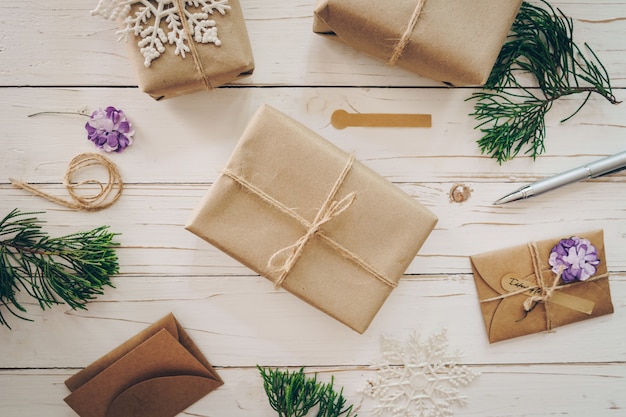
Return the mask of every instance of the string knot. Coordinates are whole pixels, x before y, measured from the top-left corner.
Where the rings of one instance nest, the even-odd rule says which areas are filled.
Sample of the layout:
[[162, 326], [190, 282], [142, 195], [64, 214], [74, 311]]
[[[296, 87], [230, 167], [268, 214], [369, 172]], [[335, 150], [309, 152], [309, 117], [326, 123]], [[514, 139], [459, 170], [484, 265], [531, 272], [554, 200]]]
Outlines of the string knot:
[[294, 243], [274, 253], [270, 258], [267, 265], [276, 272], [282, 273], [275, 283], [275, 288], [280, 288], [283, 282], [303, 252], [304, 248], [311, 238], [319, 232], [322, 226], [349, 208], [355, 200], [356, 196], [356, 192], [352, 192], [339, 201], [334, 201], [327, 207], [322, 207], [318, 212], [315, 220], [309, 226], [306, 233]]
[[558, 284], [559, 284], [563, 269], [562, 266], [559, 271], [556, 275], [551, 286], [548, 287], [544, 285], [543, 280], [536, 288], [540, 290], [540, 294], [534, 294], [529, 297], [524, 301], [523, 305], [526, 312], [530, 312], [534, 308], [535, 304], [541, 302], [548, 303], [557, 289], [560, 288]]
[[350, 261], [386, 285], [392, 288], [397, 287], [397, 283], [392, 281], [362, 258], [331, 238], [322, 230], [322, 226], [343, 213], [353, 204], [356, 198], [356, 192], [350, 193], [338, 201], [334, 198], [343, 183], [354, 162], [354, 156], [350, 155], [349, 159], [317, 213], [313, 221], [309, 221], [293, 210], [274, 198], [240, 175], [226, 168], [222, 170], [222, 174], [226, 175], [264, 202], [273, 209], [278, 211], [297, 221], [306, 231], [296, 242], [278, 250], [268, 259], [267, 268], [274, 272], [280, 272], [279, 276], [274, 282], [276, 288], [280, 288], [302, 254], [306, 245], [313, 236], [317, 236], [327, 245], [334, 250], [344, 258]]

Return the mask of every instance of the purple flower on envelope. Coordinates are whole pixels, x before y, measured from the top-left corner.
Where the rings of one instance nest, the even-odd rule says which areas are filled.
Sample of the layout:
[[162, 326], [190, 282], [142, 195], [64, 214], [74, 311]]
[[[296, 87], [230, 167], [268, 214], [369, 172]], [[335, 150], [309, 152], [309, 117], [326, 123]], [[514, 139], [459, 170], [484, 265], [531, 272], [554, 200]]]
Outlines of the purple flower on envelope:
[[585, 281], [596, 273], [596, 268], [600, 261], [597, 255], [597, 250], [588, 239], [580, 238], [575, 236], [567, 239], [563, 239], [552, 248], [549, 259], [549, 263], [552, 267], [552, 271], [556, 274], [561, 274], [561, 279], [565, 284], [577, 281]]
[[130, 123], [122, 110], [119, 110], [112, 106], [109, 106], [104, 109], [99, 109], [93, 112], [85, 126], [88, 133], [88, 139], [94, 143], [97, 147], [102, 149], [107, 152], [120, 152], [132, 144], [134, 131]]

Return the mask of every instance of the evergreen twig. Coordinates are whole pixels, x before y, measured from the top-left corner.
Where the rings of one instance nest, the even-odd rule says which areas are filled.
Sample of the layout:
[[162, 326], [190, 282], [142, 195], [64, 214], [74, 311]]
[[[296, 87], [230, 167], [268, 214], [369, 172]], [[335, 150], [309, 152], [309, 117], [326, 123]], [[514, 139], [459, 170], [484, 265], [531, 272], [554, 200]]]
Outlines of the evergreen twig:
[[353, 405], [346, 406], [346, 400], [343, 396], [343, 388], [337, 393], [333, 387], [334, 378], [327, 384], [316, 381], [318, 376], [306, 377], [303, 368], [291, 373], [287, 370], [283, 371], [257, 366], [263, 380], [263, 384], [271, 407], [277, 412], [279, 417], [306, 417], [314, 407], [318, 405], [316, 417], [338, 417], [344, 415], [348, 417], [357, 417], [353, 412]]
[[[608, 73], [592, 49], [585, 43], [585, 51], [591, 56], [587, 57], [573, 41], [573, 21], [557, 8], [558, 13], [544, 0], [540, 0], [544, 7], [536, 6], [523, 1], [506, 42], [502, 48], [488, 80], [481, 91], [473, 94], [468, 100], [476, 100], [472, 115], [480, 123], [475, 127], [484, 134], [478, 142], [481, 152], [489, 155], [500, 163], [512, 159], [523, 150], [534, 159], [545, 151], [544, 142], [546, 132], [545, 117], [555, 101], [563, 97], [578, 94], [586, 96], [580, 106], [570, 115], [560, 122], [565, 122], [578, 113], [593, 93], [598, 94], [613, 104], [619, 103], [613, 93]], [[523, 86], [517, 77], [521, 73], [531, 74], [538, 86], [532, 88]]]
[[[109, 232], [107, 225], [90, 230], [52, 239], [42, 228], [42, 222], [35, 217], [36, 213], [22, 213], [17, 208], [0, 220], [0, 307], [4, 306], [8, 312], [16, 317], [31, 321], [24, 315], [27, 311], [17, 298], [18, 293], [23, 291], [36, 300], [42, 310], [64, 302], [73, 309], [84, 309], [86, 303], [103, 293], [103, 286], [113, 287], [109, 277], [117, 273], [119, 268], [115, 248], [119, 244], [112, 240], [116, 234]], [[0, 324], [10, 327], [0, 308]]]

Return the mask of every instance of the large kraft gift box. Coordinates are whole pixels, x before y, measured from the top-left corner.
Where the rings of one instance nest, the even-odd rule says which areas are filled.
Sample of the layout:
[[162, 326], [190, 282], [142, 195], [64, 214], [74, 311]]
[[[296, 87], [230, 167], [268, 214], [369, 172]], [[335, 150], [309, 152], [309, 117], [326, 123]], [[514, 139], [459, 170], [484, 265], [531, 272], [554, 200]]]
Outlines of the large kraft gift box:
[[296, 121], [269, 106], [263, 106], [253, 116], [234, 151], [229, 162], [190, 218], [186, 228], [266, 278], [360, 333], [365, 331], [397, 283], [436, 224], [437, 218], [428, 209], [348, 154]]
[[[597, 250], [597, 257], [600, 261], [595, 273], [585, 281], [565, 283], [559, 280], [549, 264], [551, 249], [562, 239], [549, 239], [472, 256], [470, 258], [483, 317], [490, 343], [552, 329], [556, 327], [608, 314], [613, 313], [602, 230], [577, 235], [581, 238], [588, 239]], [[553, 293], [547, 297], [548, 292]]]
[[486, 82], [523, 0], [395, 0], [391, 2], [368, 0], [318, 0], [314, 14], [313, 32], [334, 35], [348, 45], [386, 62], [391, 65], [395, 64], [429, 78], [455, 85], [481, 85]]
[[[146, 59], [138, 45], [143, 39], [139, 36], [130, 34], [126, 42], [129, 59], [136, 74], [139, 87], [145, 93], [158, 100], [170, 98], [203, 90], [208, 90], [250, 75], [254, 69], [254, 60], [242, 10], [238, 0], [229, 0], [224, 14], [214, 10], [208, 17], [215, 22], [220, 46], [213, 43], [201, 43], [188, 39], [185, 42], [189, 49], [184, 58], [175, 52], [175, 45], [164, 42], [164, 50], [157, 59], [153, 59], [146, 67]], [[202, 10], [183, 1], [173, 3], [170, 7], [181, 3], [191, 13], [198, 13]], [[133, 16], [145, 6], [140, 2], [132, 4], [128, 17]], [[160, 28], [166, 34], [170, 31], [167, 20], [163, 17], [160, 21]], [[188, 21], [189, 17], [179, 11], [178, 15], [181, 22]], [[154, 24], [154, 15], [144, 25], [145, 29]], [[121, 28], [126, 26], [120, 18]]]

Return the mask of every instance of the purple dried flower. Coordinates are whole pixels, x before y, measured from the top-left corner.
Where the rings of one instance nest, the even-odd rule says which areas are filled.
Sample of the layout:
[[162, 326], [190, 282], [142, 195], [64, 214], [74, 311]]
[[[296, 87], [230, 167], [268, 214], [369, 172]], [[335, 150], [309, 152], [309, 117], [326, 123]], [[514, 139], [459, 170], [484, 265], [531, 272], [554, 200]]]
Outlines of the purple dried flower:
[[123, 111], [110, 106], [105, 109], [100, 109], [93, 112], [85, 126], [88, 133], [88, 139], [94, 143], [97, 147], [102, 149], [107, 152], [120, 152], [132, 144], [134, 131], [130, 123], [127, 119]]
[[552, 249], [549, 259], [549, 263], [554, 273], [561, 273], [561, 280], [566, 284], [575, 281], [585, 281], [596, 273], [596, 267], [600, 262], [597, 256], [597, 250], [588, 239], [574, 237], [563, 239], [556, 245]]

